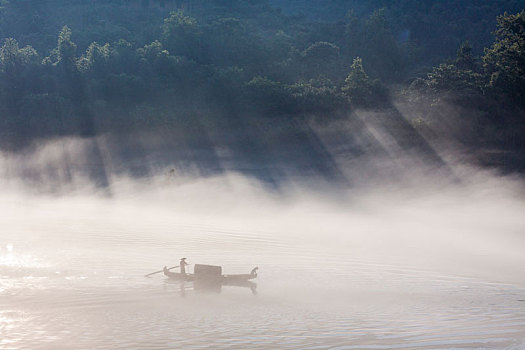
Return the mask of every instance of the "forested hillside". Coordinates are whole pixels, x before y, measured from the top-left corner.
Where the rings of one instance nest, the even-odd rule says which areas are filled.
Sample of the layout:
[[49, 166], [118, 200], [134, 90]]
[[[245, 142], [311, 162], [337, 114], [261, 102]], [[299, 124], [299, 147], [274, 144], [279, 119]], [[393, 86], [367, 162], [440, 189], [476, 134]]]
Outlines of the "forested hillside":
[[196, 120], [211, 127], [247, 116], [278, 121], [293, 119], [327, 121], [349, 117], [357, 109], [390, 109], [396, 101], [411, 109], [410, 122], [424, 134], [447, 133], [447, 128], [440, 128], [440, 104], [458, 104], [467, 121], [462, 120], [461, 141], [479, 147], [523, 148], [525, 85], [525, 13], [520, 1], [425, 1], [407, 0], [385, 1], [214, 0], [202, 1], [176, 0], [39, 0], [2, 0], [0, 4], [0, 100], [0, 142], [2, 147], [19, 148], [35, 139], [67, 135], [92, 135], [158, 127], [175, 129]]
[[391, 1], [377, 0], [366, 1], [358, 0], [337, 0], [333, 1], [313, 0], [271, 0], [274, 6], [282, 8], [286, 14], [306, 17], [313, 20], [325, 22], [331, 22], [344, 21], [350, 10], [357, 18], [365, 18], [378, 9], [383, 8], [389, 25], [397, 40], [402, 41], [410, 40], [421, 49], [420, 56], [426, 62], [435, 63], [453, 54], [461, 43], [467, 40], [472, 43], [476, 54], [481, 54], [484, 47], [488, 47], [493, 40], [492, 31], [496, 30], [496, 23], [494, 19], [505, 12], [516, 13], [523, 9], [523, 3], [518, 0], [473, 0], [457, 1], [449, 0], [437, 1], [395, 0]]

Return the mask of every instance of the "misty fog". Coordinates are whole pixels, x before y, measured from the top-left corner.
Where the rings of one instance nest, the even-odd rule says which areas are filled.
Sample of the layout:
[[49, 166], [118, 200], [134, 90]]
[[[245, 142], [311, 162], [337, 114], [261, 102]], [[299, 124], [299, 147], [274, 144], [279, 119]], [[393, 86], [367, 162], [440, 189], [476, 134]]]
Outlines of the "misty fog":
[[[50, 142], [33, 153], [3, 154], [0, 217], [2, 243], [0, 253], [2, 308], [0, 326], [3, 336], [2, 347], [67, 348], [72, 346], [124, 348], [131, 343], [148, 347], [192, 347], [235, 348], [302, 347], [309, 345], [344, 346], [369, 342], [372, 349], [382, 346], [418, 347], [427, 344], [448, 349], [458, 340], [450, 333], [453, 328], [464, 346], [482, 341], [489, 346], [523, 344], [516, 340], [525, 323], [523, 310], [525, 223], [523, 182], [520, 178], [448, 163], [453, 176], [414, 167], [393, 177], [391, 164], [387, 176], [376, 174], [362, 185], [330, 184], [321, 177], [289, 176], [277, 186], [232, 170], [204, 176], [195, 168], [160, 167], [145, 177], [112, 170], [111, 153], [105, 153], [107, 186], [101, 186], [82, 160], [96, 140], [67, 139]], [[232, 273], [246, 273], [254, 266], [260, 267], [256, 297], [242, 288], [224, 287], [221, 296], [194, 294], [191, 284], [169, 284], [159, 275], [145, 279], [143, 274], [174, 264], [184, 255], [193, 263], [215, 264]], [[465, 324], [459, 321], [470, 315], [473, 306], [481, 315]], [[70, 160], [67, 178], [63, 162], [66, 152]], [[143, 344], [129, 330], [143, 334]], [[382, 335], [391, 331], [398, 335], [394, 339]], [[65, 326], [65, 319], [74, 320], [74, 325]], [[168, 332], [155, 338], [155, 330]], [[21, 330], [38, 326], [38, 332]], [[125, 328], [118, 319], [126, 317]], [[514, 322], [502, 322], [510, 316]], [[185, 325], [173, 328], [172, 323]]]

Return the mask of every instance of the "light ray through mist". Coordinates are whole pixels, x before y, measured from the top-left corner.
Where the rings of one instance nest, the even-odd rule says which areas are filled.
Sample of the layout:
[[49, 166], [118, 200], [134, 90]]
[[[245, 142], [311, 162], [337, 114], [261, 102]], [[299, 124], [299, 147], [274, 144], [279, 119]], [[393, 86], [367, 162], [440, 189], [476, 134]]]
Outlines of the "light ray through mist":
[[327, 124], [293, 118], [276, 123], [269, 121], [254, 120], [233, 122], [224, 129], [211, 130], [196, 124], [187, 130], [158, 130], [80, 138], [69, 137], [50, 141], [41, 141], [17, 152], [2, 152], [0, 159], [2, 181], [24, 182], [38, 190], [60, 192], [63, 188], [66, 192], [81, 186], [93, 186], [110, 192], [110, 186], [115, 179], [126, 177], [145, 179], [171, 174], [174, 179], [189, 177], [213, 177], [235, 172], [251, 178], [279, 191], [296, 182], [322, 184], [338, 187], [358, 187], [380, 184], [386, 179], [390, 182], [407, 182], [429, 175], [446, 182], [459, 180], [453, 170], [455, 164], [447, 164], [447, 155], [414, 128], [402, 109], [393, 107], [385, 111], [356, 111], [345, 119]]
[[[522, 304], [525, 289], [524, 264], [525, 193], [522, 179], [456, 165], [454, 171], [463, 181], [453, 181], [436, 172], [433, 178], [425, 168], [391, 178], [386, 171], [382, 180], [356, 187], [359, 177], [384, 165], [378, 160], [356, 170], [355, 159], [346, 163], [330, 142], [328, 130], [318, 132], [320, 144], [332, 152], [337, 168], [346, 174], [354, 174], [352, 185], [336, 186], [292, 176], [277, 189], [243, 172], [221, 170], [218, 174], [204, 176], [174, 167], [151, 167], [146, 177], [119, 171], [113, 155], [104, 152], [109, 185], [101, 187], [82, 172], [83, 142], [87, 140], [66, 140], [45, 146], [40, 154], [4, 155], [0, 205], [0, 311], [0, 330], [8, 335], [0, 344], [7, 347], [23, 344], [36, 348], [100, 347], [127, 348], [148, 338], [147, 345], [162, 348], [192, 346], [196, 348], [243, 348], [248, 343], [255, 348], [282, 348], [293, 342], [299, 348], [310, 346], [350, 347], [369, 343], [371, 348], [421, 348], [427, 346], [447, 349], [459, 344], [472, 347], [482, 343], [492, 347], [520, 346], [525, 322]], [[145, 279], [144, 274], [175, 264], [182, 255], [192, 263], [221, 265], [226, 273], [246, 273], [255, 266], [260, 266], [256, 298], [244, 288], [224, 287], [220, 295], [198, 295], [191, 285], [170, 284], [161, 274]], [[71, 177], [63, 176], [61, 151], [82, 164], [69, 168]], [[18, 175], [30, 172], [32, 181]], [[56, 179], [54, 186], [38, 187]], [[409, 181], [399, 181], [410, 174]]]

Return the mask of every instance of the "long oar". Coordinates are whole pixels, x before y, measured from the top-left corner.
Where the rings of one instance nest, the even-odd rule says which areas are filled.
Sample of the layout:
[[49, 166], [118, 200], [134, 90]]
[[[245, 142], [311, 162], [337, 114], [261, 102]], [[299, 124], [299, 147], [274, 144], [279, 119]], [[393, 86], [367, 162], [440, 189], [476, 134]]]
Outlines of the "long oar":
[[[160, 271], [156, 271], [148, 274], [143, 277], [148, 277], [154, 274], [160, 273], [164, 271], [165, 270], [158, 270]], [[170, 270], [172, 269], [180, 267], [178, 266], [174, 266], [169, 268], [166, 270]]]

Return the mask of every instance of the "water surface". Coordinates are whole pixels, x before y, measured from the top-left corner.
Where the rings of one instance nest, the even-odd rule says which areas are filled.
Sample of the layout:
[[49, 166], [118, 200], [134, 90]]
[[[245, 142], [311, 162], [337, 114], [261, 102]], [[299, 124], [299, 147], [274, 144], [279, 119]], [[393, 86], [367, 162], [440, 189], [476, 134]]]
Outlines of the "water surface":
[[[287, 195], [270, 193], [242, 179], [222, 178], [170, 186], [150, 183], [130, 189], [129, 185], [113, 188], [113, 196], [82, 191], [61, 196], [27, 194], [5, 190], [0, 202], [0, 349], [311, 349], [519, 349], [525, 347], [525, 278], [520, 270], [524, 263], [524, 204], [513, 188], [481, 187], [420, 192], [388, 191], [346, 194], [337, 198], [303, 191]], [[260, 267], [256, 296], [247, 288], [223, 287], [220, 294], [200, 293], [189, 283], [172, 283], [159, 273], [146, 279], [143, 275], [177, 263], [183, 255], [189, 262], [222, 265], [224, 273], [248, 273], [255, 265]]]

